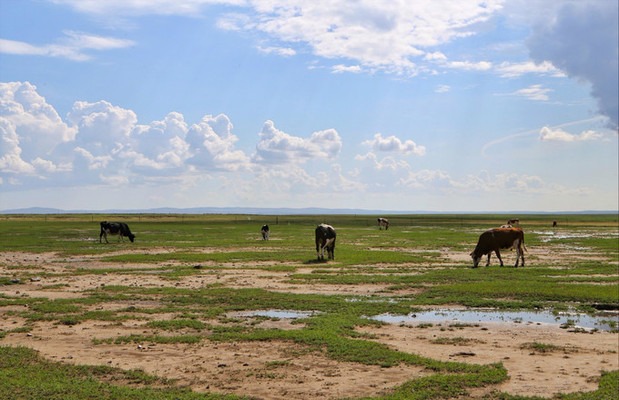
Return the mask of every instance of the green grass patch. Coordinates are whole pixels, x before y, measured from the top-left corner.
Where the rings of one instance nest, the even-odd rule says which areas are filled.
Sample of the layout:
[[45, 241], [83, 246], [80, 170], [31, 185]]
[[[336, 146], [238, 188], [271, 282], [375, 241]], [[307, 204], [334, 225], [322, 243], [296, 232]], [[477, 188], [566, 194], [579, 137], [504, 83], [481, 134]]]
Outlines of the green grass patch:
[[531, 351], [539, 353], [565, 352], [575, 352], [575, 349], [571, 349], [563, 346], [557, 346], [555, 345], [536, 342], [531, 342], [529, 343], [525, 343], [520, 346], [521, 349], [531, 350]]
[[173, 319], [175, 320], [155, 321], [151, 321], [146, 324], [147, 327], [152, 328], [160, 329], [168, 331], [177, 330], [188, 328], [197, 330], [198, 331], [207, 328], [207, 324], [195, 319]]

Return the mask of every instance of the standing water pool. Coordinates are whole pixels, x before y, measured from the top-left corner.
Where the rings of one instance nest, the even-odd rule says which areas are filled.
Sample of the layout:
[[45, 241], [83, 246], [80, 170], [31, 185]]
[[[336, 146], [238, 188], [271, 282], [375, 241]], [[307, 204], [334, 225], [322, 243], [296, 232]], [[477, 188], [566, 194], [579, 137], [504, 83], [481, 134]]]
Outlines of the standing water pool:
[[548, 311], [509, 311], [487, 310], [432, 310], [402, 315], [382, 314], [370, 318], [384, 322], [397, 324], [424, 323], [482, 323], [491, 322], [541, 324], [550, 324], [562, 327], [580, 328], [589, 330], [596, 329], [609, 331], [617, 328], [619, 321], [619, 315], [615, 313], [604, 313], [593, 316], [580, 313], [555, 313]]

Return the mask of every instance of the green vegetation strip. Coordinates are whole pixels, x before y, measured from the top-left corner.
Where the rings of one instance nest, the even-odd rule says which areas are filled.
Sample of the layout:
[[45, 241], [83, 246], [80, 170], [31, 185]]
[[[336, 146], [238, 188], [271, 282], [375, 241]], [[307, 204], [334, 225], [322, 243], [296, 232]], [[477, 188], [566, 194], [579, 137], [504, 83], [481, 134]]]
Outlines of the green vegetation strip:
[[103, 366], [78, 366], [46, 361], [34, 351], [23, 347], [0, 347], [0, 399], [35, 400], [41, 399], [50, 400], [117, 399], [152, 400], [166, 399], [191, 400], [237, 400], [247, 398], [231, 395], [199, 394], [187, 389], [173, 387], [172, 382], [164, 379], [151, 376], [139, 370], [124, 370]]

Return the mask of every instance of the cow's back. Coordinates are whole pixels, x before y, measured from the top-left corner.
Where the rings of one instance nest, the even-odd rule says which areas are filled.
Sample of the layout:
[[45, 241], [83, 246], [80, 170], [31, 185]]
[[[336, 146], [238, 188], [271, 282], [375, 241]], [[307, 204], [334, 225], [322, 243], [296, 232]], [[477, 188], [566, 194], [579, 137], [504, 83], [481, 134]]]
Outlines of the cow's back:
[[497, 243], [500, 249], [508, 249], [512, 247], [517, 241], [522, 242], [524, 241], [524, 233], [521, 227], [511, 227], [509, 228], [500, 228], [496, 229], [495, 236], [497, 239]]
[[501, 228], [494, 228], [484, 232], [480, 235], [478, 243], [475, 249], [475, 254], [486, 254], [496, 250], [508, 249], [511, 248], [516, 240], [523, 241], [524, 239], [524, 234], [522, 228], [516, 227]]

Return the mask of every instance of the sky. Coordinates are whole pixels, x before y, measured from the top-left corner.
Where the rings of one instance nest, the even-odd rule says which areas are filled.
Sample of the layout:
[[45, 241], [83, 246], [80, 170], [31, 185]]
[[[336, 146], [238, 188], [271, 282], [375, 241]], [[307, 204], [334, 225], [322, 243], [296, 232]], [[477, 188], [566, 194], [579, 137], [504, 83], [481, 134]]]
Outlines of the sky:
[[618, 9], [617, 0], [346, 0], [0, 0], [0, 210], [30, 207], [90, 210], [208, 207], [339, 208], [402, 211], [473, 212], [619, 210], [618, 79]]

